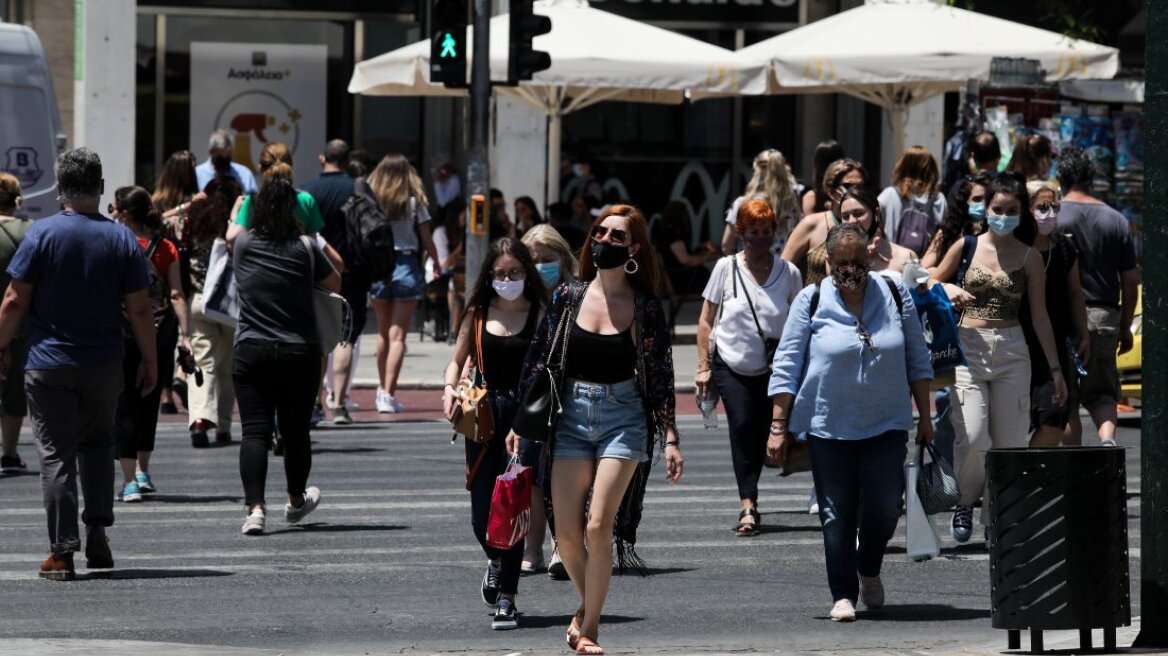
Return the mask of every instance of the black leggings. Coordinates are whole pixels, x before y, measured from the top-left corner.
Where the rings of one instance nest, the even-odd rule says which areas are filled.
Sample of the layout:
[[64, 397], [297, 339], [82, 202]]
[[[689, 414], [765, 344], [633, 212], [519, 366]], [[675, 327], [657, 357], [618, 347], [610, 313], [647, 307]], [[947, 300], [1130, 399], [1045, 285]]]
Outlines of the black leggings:
[[[139, 451], [152, 452], [155, 446], [160, 400], [163, 382], [170, 380], [159, 377], [157, 386], [148, 394], [142, 397], [136, 383], [138, 371], [142, 358], [134, 338], [124, 339], [123, 375], [124, 379], [123, 390], [118, 401], [115, 430], [117, 456], [121, 458], [136, 458]], [[172, 362], [177, 341], [177, 321], [172, 317], [163, 322], [156, 331], [157, 360], [159, 371], [164, 370], [166, 361]]]
[[753, 376], [742, 375], [731, 370], [720, 357], [715, 354], [712, 359], [712, 376], [722, 401], [728, 426], [732, 462], [737, 482], [740, 499], [749, 499], [757, 504], [759, 478], [764, 465], [770, 420], [772, 415], [772, 402], [768, 395], [769, 372]]
[[288, 494], [294, 497], [305, 493], [312, 460], [309, 425], [314, 402], [321, 379], [321, 355], [318, 345], [291, 344], [245, 341], [236, 345], [234, 362], [233, 381], [241, 418], [242, 436], [240, 451], [240, 471], [247, 506], [265, 503], [265, 487], [268, 464], [268, 452], [277, 423], [284, 446], [284, 464]]

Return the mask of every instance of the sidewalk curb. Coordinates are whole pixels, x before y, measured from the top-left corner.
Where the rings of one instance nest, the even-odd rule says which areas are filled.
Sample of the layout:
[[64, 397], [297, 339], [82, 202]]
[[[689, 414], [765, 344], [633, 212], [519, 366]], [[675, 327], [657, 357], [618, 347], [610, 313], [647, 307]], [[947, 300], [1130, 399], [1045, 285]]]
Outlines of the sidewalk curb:
[[[405, 390], [442, 390], [445, 386], [440, 377], [436, 376], [433, 380], [411, 379], [398, 380], [398, 389]], [[352, 381], [352, 387], [356, 389], [374, 389], [379, 387], [378, 380], [369, 378], [357, 378]], [[686, 393], [691, 395], [694, 391], [693, 383], [675, 384], [675, 393]]]

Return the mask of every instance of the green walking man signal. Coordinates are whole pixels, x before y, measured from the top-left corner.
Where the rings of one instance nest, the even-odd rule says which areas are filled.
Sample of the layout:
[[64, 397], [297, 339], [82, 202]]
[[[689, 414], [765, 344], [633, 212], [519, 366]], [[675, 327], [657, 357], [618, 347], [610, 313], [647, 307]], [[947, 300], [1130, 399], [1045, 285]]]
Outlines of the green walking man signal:
[[440, 58], [457, 58], [456, 42], [454, 37], [451, 33], [447, 32], [442, 43], [442, 48]]
[[431, 11], [431, 22], [430, 81], [434, 84], [441, 84], [450, 88], [465, 88], [467, 84], [467, 54], [466, 47], [468, 36], [469, 5], [467, 0], [433, 0]]

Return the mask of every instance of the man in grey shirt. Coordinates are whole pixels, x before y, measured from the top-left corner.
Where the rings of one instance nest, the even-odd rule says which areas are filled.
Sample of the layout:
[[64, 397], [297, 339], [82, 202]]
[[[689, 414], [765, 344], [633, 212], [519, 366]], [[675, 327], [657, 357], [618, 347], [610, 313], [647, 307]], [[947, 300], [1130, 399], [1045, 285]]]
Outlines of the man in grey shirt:
[[77, 488], [81, 476], [88, 569], [106, 569], [114, 567], [105, 529], [113, 524], [114, 434], [116, 405], [123, 388], [123, 302], [130, 329], [143, 356], [136, 380], [124, 381], [146, 395], [156, 386], [157, 369], [153, 312], [146, 291], [148, 283], [145, 257], [133, 232], [100, 214], [99, 205], [104, 188], [101, 161], [95, 152], [82, 147], [62, 154], [56, 163], [57, 184], [64, 211], [36, 222], [28, 231], [7, 270], [12, 279], [0, 306], [0, 376], [8, 376], [13, 338], [27, 315], [28, 321], [28, 353], [24, 379], [31, 421], [41, 461], [40, 474], [48, 523], [50, 554], [40, 567], [40, 577], [56, 580], [75, 579], [73, 554], [80, 549]]
[[[1064, 192], [1058, 218], [1058, 230], [1072, 234], [1080, 252], [1078, 260], [1083, 291], [1087, 307], [1091, 354], [1085, 364], [1088, 374], [1081, 382], [1081, 404], [1089, 411], [1096, 426], [1101, 444], [1114, 447], [1120, 388], [1116, 356], [1131, 350], [1133, 346], [1132, 324], [1137, 301], [1140, 276], [1129, 222], [1123, 215], [1091, 195], [1095, 167], [1089, 154], [1080, 146], [1069, 146], [1060, 153], [1057, 170], [1058, 181]], [[1073, 412], [1070, 424], [1070, 442], [1076, 445], [1081, 444], [1082, 424], [1077, 412]]]

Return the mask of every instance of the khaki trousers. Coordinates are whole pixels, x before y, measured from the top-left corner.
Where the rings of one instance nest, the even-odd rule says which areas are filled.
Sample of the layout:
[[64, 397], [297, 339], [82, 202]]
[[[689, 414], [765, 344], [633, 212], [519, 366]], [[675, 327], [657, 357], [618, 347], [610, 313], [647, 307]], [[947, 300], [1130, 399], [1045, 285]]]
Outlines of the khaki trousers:
[[994, 329], [961, 327], [958, 333], [968, 365], [956, 369], [955, 398], [951, 414], [955, 435], [955, 467], [961, 506], [972, 506], [983, 495], [985, 486], [985, 454], [991, 448], [1010, 448], [1025, 447], [1029, 444], [1030, 421], [1030, 390], [1031, 368], [1029, 350], [1021, 327]]
[[202, 386], [195, 385], [192, 377], [188, 379], [189, 417], [192, 426], [196, 420], [214, 422], [217, 432], [230, 432], [235, 401], [232, 373], [234, 354], [234, 329], [208, 319], [202, 312], [202, 294], [195, 294], [191, 304], [191, 340], [196, 364], [203, 370], [204, 382]]

